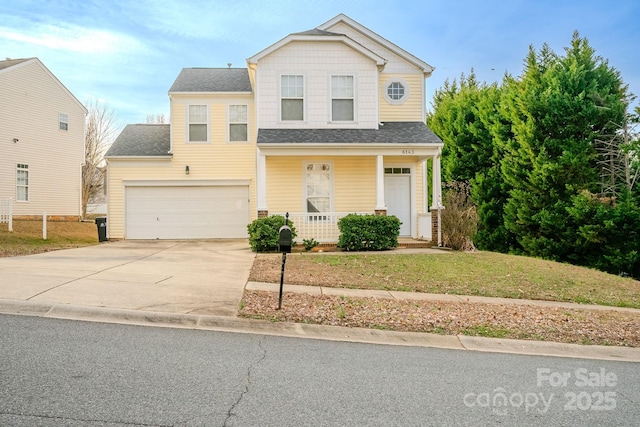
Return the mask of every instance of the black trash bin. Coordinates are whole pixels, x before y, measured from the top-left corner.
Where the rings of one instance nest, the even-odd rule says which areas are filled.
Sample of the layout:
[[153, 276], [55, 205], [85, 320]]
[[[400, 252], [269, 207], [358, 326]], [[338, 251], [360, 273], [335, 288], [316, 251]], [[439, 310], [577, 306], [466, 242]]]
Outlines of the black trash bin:
[[107, 240], [107, 227], [106, 223], [107, 219], [106, 217], [98, 217], [94, 220], [97, 226], [99, 241], [100, 242], [108, 241]]

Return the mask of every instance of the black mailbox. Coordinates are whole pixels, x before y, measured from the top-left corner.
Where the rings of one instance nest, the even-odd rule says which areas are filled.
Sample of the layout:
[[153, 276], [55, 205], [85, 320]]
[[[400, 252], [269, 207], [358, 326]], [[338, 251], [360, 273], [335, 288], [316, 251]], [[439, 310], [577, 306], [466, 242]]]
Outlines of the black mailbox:
[[292, 243], [292, 235], [291, 228], [287, 225], [283, 225], [285, 226], [280, 227], [279, 231], [278, 244], [278, 248], [279, 252], [286, 253], [291, 253], [293, 241]]

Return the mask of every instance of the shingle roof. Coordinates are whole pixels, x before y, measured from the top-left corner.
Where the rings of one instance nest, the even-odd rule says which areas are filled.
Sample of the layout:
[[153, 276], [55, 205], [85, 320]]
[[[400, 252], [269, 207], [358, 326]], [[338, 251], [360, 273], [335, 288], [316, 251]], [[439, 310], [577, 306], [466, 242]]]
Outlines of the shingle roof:
[[314, 29], [302, 32], [294, 33], [291, 35], [303, 35], [322, 36], [341, 36], [344, 34], [334, 33], [336, 32], [331, 32], [319, 29], [315, 28], [317, 29]]
[[113, 143], [105, 155], [105, 157], [132, 156], [169, 156], [170, 144], [170, 125], [166, 124], [128, 124], [122, 131]]
[[29, 60], [33, 59], [35, 58], [25, 58], [21, 59], [11, 59], [1, 60], [0, 63], [0, 70], [3, 69], [16, 65]]
[[248, 70], [245, 68], [183, 68], [168, 92], [252, 92], [251, 84], [249, 79]]
[[311, 143], [365, 144], [372, 143], [407, 144], [427, 144], [442, 143], [441, 139], [437, 136], [423, 122], [386, 122], [377, 129], [258, 129], [257, 144], [284, 143], [298, 144]]

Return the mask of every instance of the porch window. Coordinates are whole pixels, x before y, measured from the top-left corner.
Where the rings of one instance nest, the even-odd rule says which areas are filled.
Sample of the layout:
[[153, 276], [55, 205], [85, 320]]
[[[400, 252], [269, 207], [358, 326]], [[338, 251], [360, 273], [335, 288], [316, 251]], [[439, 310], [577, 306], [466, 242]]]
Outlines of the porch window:
[[354, 77], [347, 75], [331, 76], [331, 121], [354, 121]]
[[244, 142], [248, 141], [247, 129], [248, 127], [247, 105], [229, 105], [229, 140], [233, 142]]
[[300, 121], [304, 120], [304, 79], [302, 75], [281, 75], [281, 121]]
[[188, 117], [189, 129], [188, 142], [204, 142], [208, 141], [208, 110], [207, 105], [188, 105]]
[[16, 201], [29, 201], [29, 166], [25, 164], [17, 164], [16, 183]]
[[308, 163], [306, 166], [305, 185], [306, 189], [306, 212], [310, 213], [319, 212], [331, 212], [332, 176], [332, 165], [329, 163]]

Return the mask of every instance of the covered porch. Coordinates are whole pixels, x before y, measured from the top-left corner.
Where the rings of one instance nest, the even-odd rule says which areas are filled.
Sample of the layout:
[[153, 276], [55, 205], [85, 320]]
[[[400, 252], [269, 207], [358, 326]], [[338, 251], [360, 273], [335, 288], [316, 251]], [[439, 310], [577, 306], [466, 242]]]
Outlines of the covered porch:
[[442, 208], [440, 159], [443, 143], [422, 123], [386, 123], [382, 129], [276, 129], [260, 130], [258, 136], [256, 187], [257, 213], [259, 217], [288, 213], [297, 231], [297, 240], [314, 239], [322, 243], [337, 243], [339, 235], [338, 220], [351, 213], [397, 216], [402, 223], [400, 237], [424, 240], [440, 244], [439, 212]]

